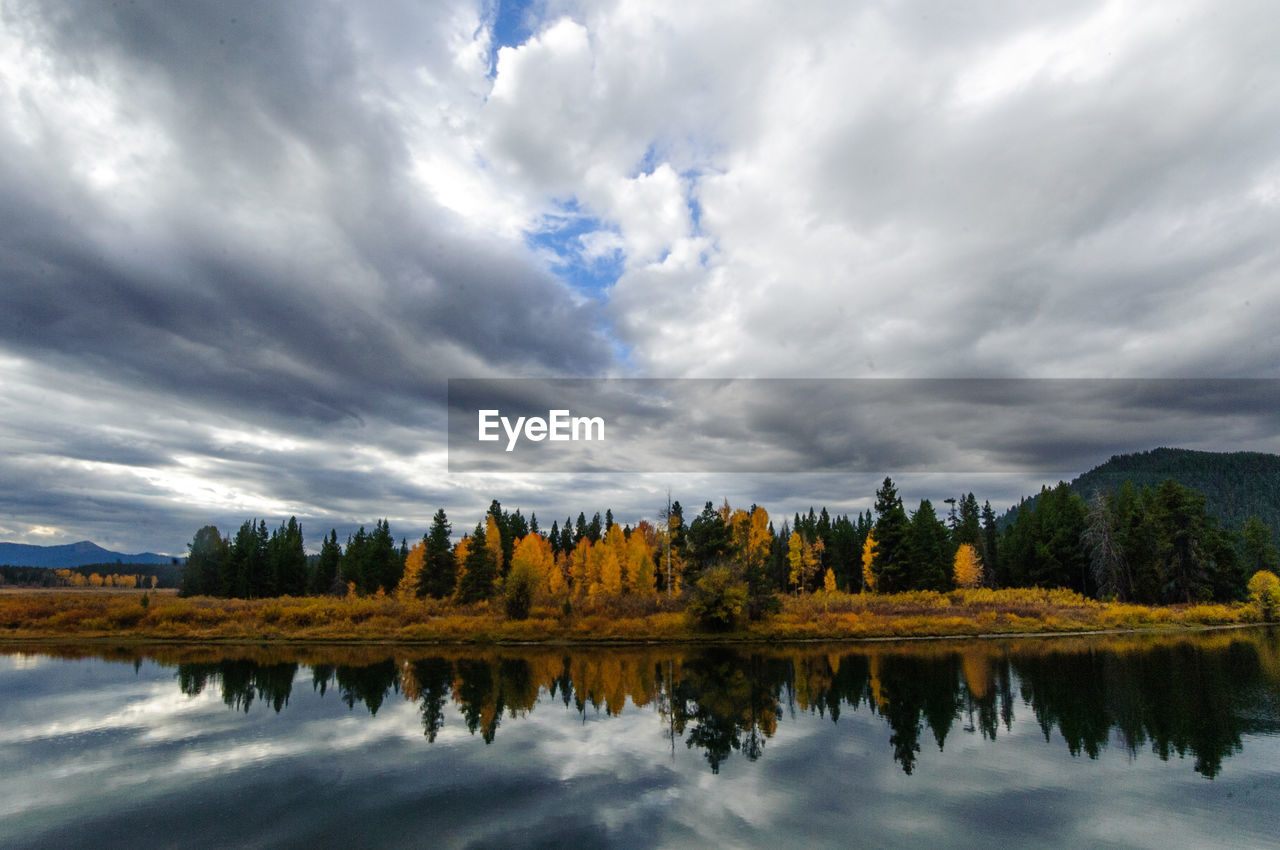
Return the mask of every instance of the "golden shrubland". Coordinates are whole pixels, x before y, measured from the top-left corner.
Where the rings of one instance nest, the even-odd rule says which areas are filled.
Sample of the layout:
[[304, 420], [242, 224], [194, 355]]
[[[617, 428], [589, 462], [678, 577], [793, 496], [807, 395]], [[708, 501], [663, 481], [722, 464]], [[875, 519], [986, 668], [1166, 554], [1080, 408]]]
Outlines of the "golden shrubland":
[[0, 640], [76, 638], [121, 638], [170, 641], [362, 642], [377, 641], [416, 643], [697, 641], [705, 639], [759, 641], [955, 636], [1170, 629], [1241, 625], [1262, 622], [1258, 605], [1245, 603], [1154, 606], [1100, 602], [1064, 589], [976, 589], [945, 592], [917, 591], [888, 595], [823, 591], [784, 598], [780, 612], [710, 637], [699, 630], [680, 600], [663, 596], [599, 593], [568, 605], [537, 602], [524, 619], [508, 619], [499, 600], [462, 605], [446, 601], [391, 595], [283, 598], [251, 600], [96, 591], [10, 592], [0, 595]]

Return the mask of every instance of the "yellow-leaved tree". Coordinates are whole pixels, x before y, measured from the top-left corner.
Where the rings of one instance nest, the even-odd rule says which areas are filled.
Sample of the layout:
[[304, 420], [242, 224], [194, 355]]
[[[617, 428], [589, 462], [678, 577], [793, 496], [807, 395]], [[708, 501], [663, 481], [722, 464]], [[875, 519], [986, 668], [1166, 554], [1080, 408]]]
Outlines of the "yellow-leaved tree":
[[622, 591], [622, 566], [614, 546], [605, 545], [602, 549], [602, 553], [599, 563], [599, 592], [613, 596], [619, 595]]
[[762, 570], [769, 555], [772, 538], [769, 529], [769, 515], [765, 509], [757, 505], [749, 512], [740, 508], [731, 512], [728, 521], [733, 550], [738, 560], [744, 567], [748, 575], [757, 574]]
[[567, 595], [569, 587], [568, 580], [570, 573], [570, 556], [568, 552], [562, 551], [556, 556], [553, 568], [548, 578], [548, 590], [555, 599], [561, 599]]
[[606, 532], [602, 542], [617, 564], [618, 584], [618, 590], [614, 593], [621, 593], [623, 587], [627, 585], [627, 578], [624, 574], [627, 561], [627, 536], [622, 526], [616, 523]]
[[467, 535], [461, 538], [454, 548], [454, 559], [456, 566], [457, 574], [455, 588], [455, 597], [458, 597], [458, 590], [464, 586], [463, 581], [466, 571], [466, 564], [467, 558], [470, 552], [471, 540], [471, 536]]
[[652, 527], [642, 520], [627, 540], [625, 554], [626, 587], [628, 592], [637, 595], [651, 595], [656, 592], [656, 583], [653, 556], [654, 550], [650, 542], [654, 537]]
[[527, 571], [534, 579], [537, 596], [556, 592], [551, 589], [552, 576], [556, 571], [552, 552], [548, 541], [539, 534], [528, 534], [517, 541], [513, 551], [510, 574], [514, 574], [518, 569], [523, 573]]
[[953, 564], [953, 580], [956, 588], [976, 588], [981, 584], [983, 571], [981, 562], [973, 545], [966, 543], [960, 545], [957, 549]]
[[869, 531], [862, 552], [862, 565], [863, 589], [867, 592], [874, 592], [876, 588], [876, 576], [872, 568], [875, 551], [874, 531]]
[[406, 557], [404, 572], [395, 592], [396, 598], [403, 601], [417, 597], [421, 574], [425, 561], [425, 544], [420, 540], [411, 549]]
[[792, 534], [788, 547], [788, 561], [790, 568], [790, 582], [797, 592], [805, 592], [815, 576], [824, 546], [821, 540], [811, 545], [800, 532]]
[[486, 518], [485, 537], [485, 548], [489, 551], [495, 570], [495, 575], [504, 575], [506, 566], [502, 543], [501, 532], [492, 514], [488, 514]]
[[824, 577], [824, 590], [828, 593], [834, 593], [837, 588], [836, 579], [832, 569], [828, 568]]
[[1247, 583], [1247, 589], [1251, 599], [1258, 607], [1261, 618], [1267, 622], [1274, 620], [1280, 608], [1280, 578], [1270, 571], [1266, 570], [1261, 570], [1254, 573]]
[[586, 595], [591, 584], [590, 565], [590, 554], [592, 550], [592, 545], [588, 537], [583, 537], [576, 545], [571, 556], [571, 567], [570, 574], [572, 578], [574, 595], [579, 598]]

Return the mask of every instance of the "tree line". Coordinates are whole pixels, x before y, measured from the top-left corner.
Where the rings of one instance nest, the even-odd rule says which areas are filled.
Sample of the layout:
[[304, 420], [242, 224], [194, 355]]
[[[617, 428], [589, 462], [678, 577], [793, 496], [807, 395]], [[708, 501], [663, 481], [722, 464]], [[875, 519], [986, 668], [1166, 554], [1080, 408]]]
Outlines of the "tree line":
[[271, 531], [263, 519], [245, 521], [233, 536], [223, 537], [214, 525], [199, 529], [191, 543], [180, 590], [183, 594], [246, 598], [316, 594], [395, 594], [403, 598], [428, 597], [466, 604], [497, 600], [515, 617], [525, 617], [534, 603], [572, 606], [585, 601], [680, 597], [712, 623], [727, 624], [741, 611], [755, 618], [779, 609], [779, 595], [826, 591], [890, 593], [963, 587], [1064, 587], [1090, 597], [1151, 604], [1244, 600], [1249, 577], [1260, 570], [1276, 570], [1277, 554], [1268, 527], [1253, 516], [1238, 529], [1225, 529], [1206, 511], [1204, 496], [1169, 479], [1155, 488], [1126, 484], [1085, 501], [1063, 482], [1020, 504], [1013, 521], [1001, 530], [989, 501], [980, 506], [973, 492], [946, 501], [943, 516], [927, 498], [908, 512], [891, 478], [886, 478], [875, 494], [874, 513], [831, 515], [825, 507], [775, 522], [763, 507], [735, 508], [709, 502], [691, 519], [677, 500], [654, 519], [618, 525], [611, 510], [553, 522], [549, 529], [494, 500], [473, 529], [455, 541], [450, 517], [440, 508], [419, 541], [396, 540], [385, 518], [349, 536], [343, 545], [332, 528], [315, 556], [306, 555], [301, 525], [292, 517]]

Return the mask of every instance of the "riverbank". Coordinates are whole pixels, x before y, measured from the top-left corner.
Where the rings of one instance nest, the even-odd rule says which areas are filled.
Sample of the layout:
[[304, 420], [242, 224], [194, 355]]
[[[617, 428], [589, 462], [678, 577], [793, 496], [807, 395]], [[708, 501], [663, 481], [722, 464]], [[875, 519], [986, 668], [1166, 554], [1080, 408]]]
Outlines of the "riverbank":
[[1000, 636], [1155, 630], [1258, 624], [1257, 607], [1240, 603], [1157, 607], [1097, 602], [1063, 590], [1014, 589], [907, 593], [894, 595], [823, 593], [783, 599], [782, 612], [724, 633], [699, 629], [676, 600], [621, 598], [571, 606], [535, 606], [527, 620], [508, 620], [497, 605], [456, 606], [432, 600], [402, 600], [391, 597], [326, 597], [237, 600], [107, 591], [24, 592], [11, 589], [0, 595], [0, 642], [76, 639], [93, 640], [329, 643], [374, 642], [438, 644], [609, 643], [653, 642], [664, 643], [814, 641]]

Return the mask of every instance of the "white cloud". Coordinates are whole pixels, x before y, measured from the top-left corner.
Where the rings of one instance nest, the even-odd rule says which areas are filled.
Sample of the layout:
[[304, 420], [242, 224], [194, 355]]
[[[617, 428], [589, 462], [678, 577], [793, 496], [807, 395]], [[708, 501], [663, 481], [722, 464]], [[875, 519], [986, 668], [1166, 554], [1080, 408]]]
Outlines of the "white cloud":
[[[1200, 2], [958, 6], [654, 2], [545, 3], [527, 9], [528, 39], [492, 53], [491, 10], [479, 2], [363, 7], [298, 20], [288, 7], [264, 8], [250, 29], [209, 7], [121, 8], [90, 4], [74, 14], [14, 0], [0, 32], [0, 251], [8, 276], [0, 320], [0, 369], [7, 381], [0, 437], [12, 468], [49, 470], [58, 486], [19, 494], [8, 527], [97, 528], [115, 485], [147, 500], [370, 517], [426, 497], [484, 504], [478, 481], [444, 476], [438, 411], [444, 376], [621, 372], [646, 376], [1276, 376], [1277, 247], [1280, 110], [1280, 19], [1264, 6]], [[583, 265], [621, 275], [598, 292], [580, 292], [548, 272]], [[93, 463], [81, 488], [65, 478], [72, 460]], [[39, 382], [15, 370], [14, 359], [44, 364]], [[71, 506], [75, 491], [91, 495], [94, 518]], [[194, 422], [248, 437], [220, 443]], [[299, 446], [248, 462], [254, 446]], [[99, 380], [118, 401], [99, 402], [91, 386]], [[514, 493], [537, 494], [527, 481], [504, 479]]]

